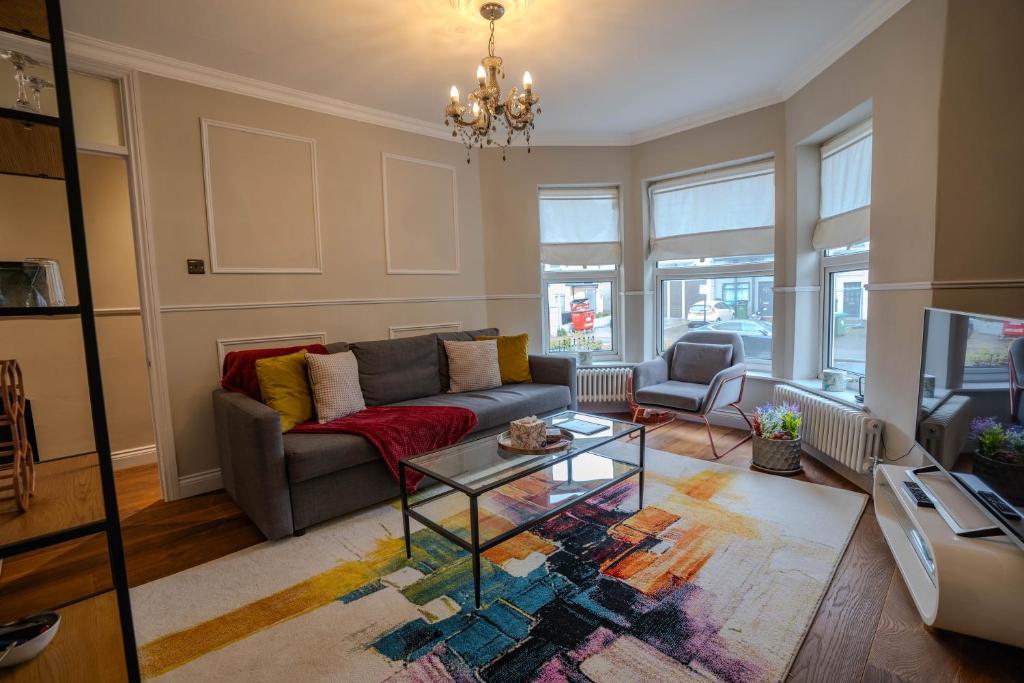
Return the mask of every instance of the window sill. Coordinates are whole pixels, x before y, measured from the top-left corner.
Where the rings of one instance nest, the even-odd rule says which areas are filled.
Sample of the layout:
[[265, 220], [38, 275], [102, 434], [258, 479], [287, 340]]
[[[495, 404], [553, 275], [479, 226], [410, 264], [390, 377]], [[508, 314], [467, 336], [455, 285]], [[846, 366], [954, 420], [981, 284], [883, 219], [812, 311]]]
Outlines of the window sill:
[[834, 392], [825, 391], [821, 387], [821, 379], [803, 379], [801, 380], [781, 380], [781, 381], [853, 408], [860, 410], [866, 410], [865, 405], [856, 401], [855, 398], [857, 392], [849, 390]]

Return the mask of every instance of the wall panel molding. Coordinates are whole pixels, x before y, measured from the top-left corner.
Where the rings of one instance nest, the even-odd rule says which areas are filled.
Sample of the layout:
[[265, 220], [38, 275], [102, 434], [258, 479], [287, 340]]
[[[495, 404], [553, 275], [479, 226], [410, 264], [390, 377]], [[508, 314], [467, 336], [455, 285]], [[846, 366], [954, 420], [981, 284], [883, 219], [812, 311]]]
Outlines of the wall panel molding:
[[499, 294], [495, 295], [465, 295], [410, 297], [378, 297], [360, 298], [259, 302], [239, 302], [166, 305], [160, 307], [161, 313], [174, 313], [203, 311], [309, 307], [328, 306], [392, 304], [429, 303], [510, 300], [540, 300], [540, 294]]
[[[386, 273], [391, 274], [441, 274], [446, 275], [459, 274], [461, 270], [460, 249], [460, 236], [458, 216], [457, 181], [457, 174], [455, 166], [438, 162], [382, 152], [382, 182]], [[389, 191], [388, 168], [388, 161], [402, 162], [446, 170], [451, 173], [452, 233], [452, 247], [454, 259], [454, 269], [406, 268], [396, 267], [393, 262], [393, 255], [395, 239], [392, 235], [391, 225], [393, 218], [389, 213], [389, 195], [394, 191]]]
[[[207, 225], [210, 254], [210, 273], [281, 274], [323, 274], [322, 242], [319, 209], [316, 143], [314, 139], [212, 119], [201, 118], [201, 139]], [[221, 264], [218, 250], [215, 217], [215, 199], [212, 175], [213, 160], [210, 144], [210, 132], [211, 128], [219, 128], [303, 144], [309, 146], [311, 180], [310, 199], [312, 203], [312, 232], [315, 266], [249, 266], [243, 265], [227, 266]]]
[[432, 332], [440, 332], [461, 331], [463, 326], [462, 321], [454, 321], [456, 322], [438, 323], [414, 324], [389, 326], [389, 330], [388, 339], [395, 339], [400, 338], [402, 332], [413, 332], [425, 334]]
[[254, 337], [245, 337], [217, 339], [216, 343], [218, 358], [218, 372], [222, 371], [224, 358], [228, 352], [253, 347], [253, 345], [271, 342], [281, 343], [286, 342], [295, 342], [289, 346], [295, 346], [314, 339], [321, 344], [327, 344], [327, 338], [326, 331], [315, 332], [273, 335]]

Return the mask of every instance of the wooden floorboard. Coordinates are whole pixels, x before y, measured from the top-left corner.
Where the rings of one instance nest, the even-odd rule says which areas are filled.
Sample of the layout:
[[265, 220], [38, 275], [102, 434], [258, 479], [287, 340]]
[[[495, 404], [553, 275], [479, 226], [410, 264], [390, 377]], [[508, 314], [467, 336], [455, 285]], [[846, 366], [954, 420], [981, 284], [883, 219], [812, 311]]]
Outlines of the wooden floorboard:
[[[1024, 680], [1024, 651], [972, 638], [924, 628], [896, 569], [869, 502], [791, 668], [789, 680], [815, 682], [904, 681], [974, 683]], [[169, 503], [160, 501], [157, 468], [151, 465], [118, 471], [116, 477], [130, 585], [138, 585], [193, 567], [263, 541], [262, 535], [223, 490]], [[0, 619], [29, 605], [60, 604], [62, 596], [77, 590], [100, 587], [109, 581], [102, 538], [9, 559], [0, 575]], [[648, 447], [711, 461], [712, 453], [703, 423], [676, 422], [648, 434]], [[851, 490], [858, 488], [819, 462], [804, 455], [800, 480]], [[749, 469], [752, 448], [749, 441], [718, 461], [727, 465]], [[741, 432], [717, 427], [713, 432], [720, 449], [729, 447]]]

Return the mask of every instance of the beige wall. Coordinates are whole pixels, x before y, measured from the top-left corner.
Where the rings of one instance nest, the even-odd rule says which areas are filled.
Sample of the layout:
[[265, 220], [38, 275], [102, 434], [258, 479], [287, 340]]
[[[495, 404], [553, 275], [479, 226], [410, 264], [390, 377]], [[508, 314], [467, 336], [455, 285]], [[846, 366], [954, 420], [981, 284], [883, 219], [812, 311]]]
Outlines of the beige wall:
[[[984, 12], [968, 0], [950, 0], [940, 110], [938, 196], [934, 277], [944, 288], [935, 291], [935, 305], [951, 309], [1024, 317], [1024, 203], [1020, 194], [1024, 185], [1024, 135], [1020, 134], [1024, 115], [1024, 93], [1020, 66], [1024, 61], [1024, 4], [1016, 0], [987, 0]], [[993, 280], [1009, 281], [1006, 287], [956, 287], [957, 282], [979, 284]]]
[[[450, 142], [361, 123], [152, 76], [140, 78], [140, 102], [168, 379], [179, 478], [209, 472], [218, 466], [209, 392], [218, 386], [218, 340], [323, 333], [328, 341], [387, 338], [389, 326], [458, 322], [467, 330], [487, 322], [484, 237], [481, 225], [479, 161], [467, 166], [464, 148]], [[200, 127], [201, 117], [315, 140], [323, 263], [321, 274], [210, 274]], [[455, 170], [461, 273], [449, 275], [390, 275], [386, 273], [381, 156], [386, 153], [451, 165]], [[207, 275], [187, 275], [187, 258], [206, 259]], [[282, 303], [272, 307], [246, 308], [269, 302]], [[435, 297], [438, 301], [408, 301]], [[268, 237], [253, 233], [252, 240]]]
[[[119, 158], [80, 154], [79, 160], [94, 303], [99, 316], [97, 327], [111, 444], [113, 452], [152, 446], [153, 440], [146, 367], [138, 300], [126, 162]], [[17, 358], [25, 374], [26, 390], [32, 402], [41, 458], [47, 459], [91, 450], [94, 446], [79, 319], [0, 319], [0, 358]], [[58, 258], [69, 303], [77, 300], [63, 182], [11, 176], [0, 177], [0, 260], [17, 260], [29, 256]]]

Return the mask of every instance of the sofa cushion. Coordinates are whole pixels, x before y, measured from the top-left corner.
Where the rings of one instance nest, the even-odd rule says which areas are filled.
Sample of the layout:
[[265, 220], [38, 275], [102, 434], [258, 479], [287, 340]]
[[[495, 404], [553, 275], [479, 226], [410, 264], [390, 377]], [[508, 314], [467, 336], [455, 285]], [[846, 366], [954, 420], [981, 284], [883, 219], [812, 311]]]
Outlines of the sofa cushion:
[[317, 421], [322, 424], [365, 409], [365, 402], [360, 387], [357, 361], [351, 350], [332, 354], [306, 354], [309, 378], [316, 410]]
[[503, 386], [492, 389], [452, 394], [442, 394], [400, 402], [395, 405], [431, 405], [464, 407], [470, 409], [477, 415], [479, 423], [473, 432], [482, 431], [506, 425], [513, 420], [532, 414], [542, 414], [566, 408], [572, 402], [569, 387], [558, 385], [536, 384], [516, 384]]
[[360, 384], [367, 406], [376, 406], [441, 393], [436, 335], [431, 334], [392, 340], [357, 342], [348, 345], [358, 359]]
[[458, 341], [443, 341], [449, 361], [450, 383], [450, 392], [455, 393], [484, 390], [498, 387], [502, 385], [496, 340], [462, 342]]
[[529, 335], [525, 334], [510, 336], [499, 336], [483, 335], [475, 337], [476, 341], [492, 339], [497, 343], [498, 358], [502, 384], [531, 383], [532, 377], [530, 372], [529, 355], [528, 347], [529, 343]]
[[670, 380], [669, 381], [646, 387], [636, 391], [636, 399], [638, 403], [646, 405], [654, 405], [694, 412], [699, 411], [708, 390], [707, 385]]
[[304, 481], [344, 469], [375, 461], [384, 462], [377, 448], [362, 436], [341, 433], [321, 434], [298, 433], [283, 435], [284, 452], [289, 481], [294, 482]]
[[327, 353], [331, 354], [349, 351], [349, 343], [344, 341], [340, 342], [334, 342], [327, 344], [325, 348]]
[[279, 413], [281, 432], [287, 432], [297, 424], [310, 420], [314, 415], [314, 405], [307, 373], [306, 351], [298, 351], [291, 354], [256, 360], [255, 366], [263, 402]]
[[441, 392], [447, 392], [450, 388], [450, 381], [449, 366], [446, 352], [444, 346], [444, 341], [473, 341], [476, 336], [498, 336], [499, 332], [498, 328], [485, 328], [477, 330], [469, 331], [446, 332], [437, 334], [438, 360], [441, 385]]
[[733, 347], [727, 344], [721, 344], [677, 342], [674, 346], [669, 375], [671, 380], [708, 385], [718, 372], [729, 367], [732, 363]]

